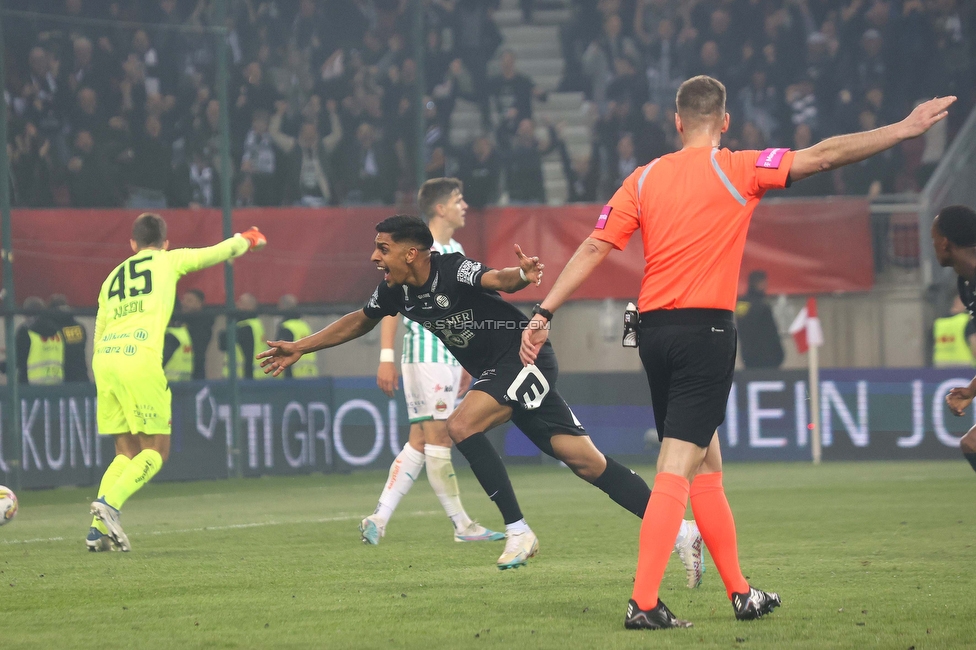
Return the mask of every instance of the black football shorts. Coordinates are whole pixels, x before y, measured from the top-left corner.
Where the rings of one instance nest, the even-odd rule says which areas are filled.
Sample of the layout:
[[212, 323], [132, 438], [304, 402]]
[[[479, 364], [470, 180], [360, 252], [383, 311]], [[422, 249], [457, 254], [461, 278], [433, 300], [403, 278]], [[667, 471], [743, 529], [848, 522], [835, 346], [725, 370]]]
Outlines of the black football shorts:
[[712, 309], [677, 309], [651, 311], [640, 314], [640, 356], [648, 378], [659, 439], [674, 438], [692, 443], [704, 448], [709, 445], [717, 427], [724, 422], [728, 397], [731, 389], [736, 355], [737, 336], [731, 311]]
[[547, 341], [541, 350], [534, 365], [523, 366], [518, 356], [517, 348], [500, 363], [482, 372], [470, 389], [488, 393], [501, 404], [513, 408], [511, 421], [543, 452], [554, 457], [550, 437], [557, 434], [588, 435], [568, 405], [555, 389], [558, 372], [558, 364], [551, 344]]

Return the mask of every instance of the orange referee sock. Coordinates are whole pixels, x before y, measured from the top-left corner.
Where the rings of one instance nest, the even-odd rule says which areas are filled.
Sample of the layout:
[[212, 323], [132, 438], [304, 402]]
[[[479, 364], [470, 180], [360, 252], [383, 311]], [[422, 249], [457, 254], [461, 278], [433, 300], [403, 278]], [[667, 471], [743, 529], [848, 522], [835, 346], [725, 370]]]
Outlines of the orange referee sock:
[[722, 472], [696, 475], [691, 485], [690, 496], [693, 513], [705, 544], [726, 587], [728, 597], [732, 599], [732, 594], [748, 592], [749, 586], [740, 569], [737, 552], [737, 539], [734, 519], [725, 494], [722, 482]]
[[650, 610], [658, 604], [658, 590], [674, 545], [686, 509], [689, 496], [689, 483], [685, 477], [675, 474], [662, 472], [657, 474], [641, 527], [637, 569], [633, 592], [633, 598], [642, 610]]

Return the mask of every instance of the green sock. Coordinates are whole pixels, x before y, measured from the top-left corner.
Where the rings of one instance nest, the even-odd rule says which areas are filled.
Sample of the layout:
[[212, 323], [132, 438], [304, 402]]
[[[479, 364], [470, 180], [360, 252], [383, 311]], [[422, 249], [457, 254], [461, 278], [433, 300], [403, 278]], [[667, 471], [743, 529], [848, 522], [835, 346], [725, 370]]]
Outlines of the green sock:
[[[97, 497], [103, 497], [106, 493], [117, 481], [132, 460], [122, 454], [116, 456], [106, 469], [101, 480], [98, 491]], [[107, 530], [103, 522], [94, 517], [91, 525], [104, 534], [107, 534]]]
[[104, 496], [107, 504], [119, 510], [129, 497], [141, 488], [161, 469], [163, 462], [161, 455], [153, 449], [145, 449], [133, 458], [114, 484]]

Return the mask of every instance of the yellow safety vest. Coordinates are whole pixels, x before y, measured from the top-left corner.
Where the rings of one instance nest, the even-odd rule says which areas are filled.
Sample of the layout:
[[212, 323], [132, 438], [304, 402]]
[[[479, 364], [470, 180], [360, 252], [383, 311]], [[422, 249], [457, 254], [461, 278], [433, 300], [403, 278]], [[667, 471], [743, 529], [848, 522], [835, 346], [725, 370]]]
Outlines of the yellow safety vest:
[[164, 367], [165, 377], [171, 382], [192, 380], [193, 366], [193, 351], [192, 340], [186, 326], [168, 327], [165, 332], [173, 335], [179, 342], [179, 346], [174, 352]]
[[[319, 376], [317, 362], [317, 352], [311, 352], [303, 355], [295, 365], [291, 366], [292, 377], [297, 379], [306, 378], [314, 378]], [[292, 332], [292, 340], [296, 341], [311, 334], [311, 327], [304, 321], [297, 318], [292, 318], [281, 323], [281, 327]], [[283, 372], [278, 378], [282, 378], [285, 376]]]
[[966, 366], [973, 367], [976, 363], [965, 334], [966, 328], [970, 320], [969, 313], [963, 313], [935, 320], [933, 330], [934, 337], [933, 360], [933, 365], [937, 367]]
[[51, 385], [64, 383], [64, 342], [59, 332], [47, 338], [29, 329], [30, 346], [27, 357], [27, 378], [29, 384], [38, 385]]
[[[255, 354], [262, 349], [262, 345], [265, 341], [264, 328], [259, 318], [256, 317], [239, 321], [237, 324], [238, 328], [247, 327], [251, 329], [254, 345]], [[237, 374], [239, 378], [244, 378], [243, 371], [244, 354], [242, 349], [239, 344], [236, 345], [237, 363]], [[254, 366], [253, 379], [266, 379], [269, 375], [265, 375], [258, 362], [254, 360]], [[223, 376], [228, 378], [229, 372], [226, 355], [223, 370]]]

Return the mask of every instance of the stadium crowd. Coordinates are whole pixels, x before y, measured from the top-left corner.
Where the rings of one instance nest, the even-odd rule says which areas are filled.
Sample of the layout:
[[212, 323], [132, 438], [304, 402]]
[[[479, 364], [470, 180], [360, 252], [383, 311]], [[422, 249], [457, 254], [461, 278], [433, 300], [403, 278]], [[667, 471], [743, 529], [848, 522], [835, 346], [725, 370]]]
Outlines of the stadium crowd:
[[[689, 75], [710, 74], [727, 84], [733, 128], [725, 143], [732, 148], [803, 147], [834, 133], [871, 128], [895, 119], [921, 98], [956, 93], [966, 110], [973, 105], [976, 52], [973, 5], [957, 0], [574, 0], [572, 17], [560, 31], [566, 73], [559, 90], [584, 91], [595, 115], [590, 155], [573, 158], [556, 125], [547, 125], [548, 137], [538, 138], [532, 103], [546, 97], [522, 72], [492, 18], [498, 0], [424, 0], [424, 57], [422, 71], [413, 55], [411, 5], [407, 0], [230, 0], [228, 18], [231, 168], [223, 170], [219, 154], [216, 37], [204, 29], [215, 23], [213, 0], [85, 1], [7, 0], [8, 11], [56, 13], [59, 19], [13, 14], [4, 15], [12, 202], [17, 207], [127, 207], [146, 208], [220, 205], [220, 174], [230, 174], [235, 206], [388, 204], [413, 201], [419, 163], [427, 177], [455, 175], [466, 181], [465, 197], [474, 208], [496, 203], [503, 189], [511, 202], [545, 202], [542, 156], [560, 156], [572, 201], [603, 201], [635, 167], [679, 146], [672, 120], [675, 87]], [[901, 148], [790, 191], [811, 194], [871, 194], [917, 190], [937, 163], [957, 122]], [[450, 117], [458, 98], [476, 103], [481, 114], [482, 135], [458, 148], [450, 146]], [[424, 81], [424, 144], [417, 152], [416, 84]], [[499, 57], [499, 73], [489, 74], [489, 60]], [[88, 18], [127, 21], [113, 26]]]

